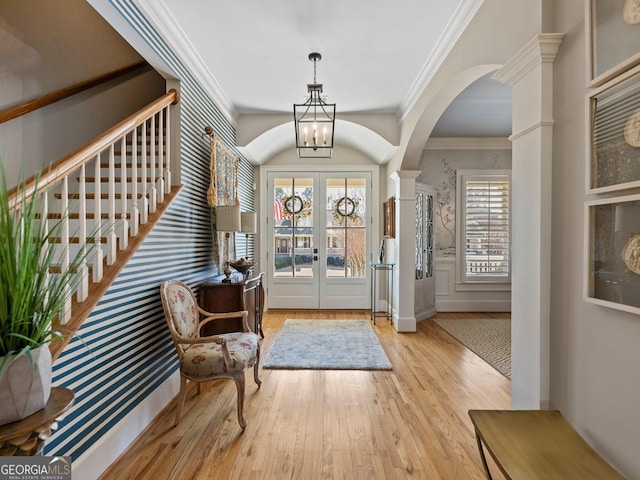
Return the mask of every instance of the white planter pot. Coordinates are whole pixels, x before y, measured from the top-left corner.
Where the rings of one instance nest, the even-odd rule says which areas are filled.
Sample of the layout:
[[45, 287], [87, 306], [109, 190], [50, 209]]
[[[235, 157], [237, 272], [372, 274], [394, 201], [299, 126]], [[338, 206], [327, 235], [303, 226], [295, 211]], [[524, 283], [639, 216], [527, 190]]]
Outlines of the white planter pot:
[[0, 425], [2, 425], [23, 419], [41, 409], [45, 406], [49, 398], [51, 390], [52, 362], [50, 349], [46, 345], [30, 351], [30, 359], [27, 353], [14, 361], [10, 358], [11, 365], [0, 373]]

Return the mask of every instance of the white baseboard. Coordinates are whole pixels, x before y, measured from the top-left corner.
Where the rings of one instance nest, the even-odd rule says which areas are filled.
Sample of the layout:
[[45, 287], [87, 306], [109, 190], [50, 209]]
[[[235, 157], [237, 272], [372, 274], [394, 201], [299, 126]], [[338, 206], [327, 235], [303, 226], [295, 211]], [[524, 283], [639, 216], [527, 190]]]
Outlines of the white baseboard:
[[420, 312], [416, 314], [416, 321], [419, 322], [436, 315], [438, 310], [434, 307], [433, 308]]
[[180, 377], [179, 372], [175, 372], [144, 401], [128, 413], [108, 434], [104, 436], [80, 457], [72, 462], [72, 475], [74, 479], [97, 480], [104, 472], [150, 424], [157, 416], [179, 392]]
[[416, 332], [416, 321], [415, 317], [399, 318], [394, 316], [394, 323], [398, 332]]

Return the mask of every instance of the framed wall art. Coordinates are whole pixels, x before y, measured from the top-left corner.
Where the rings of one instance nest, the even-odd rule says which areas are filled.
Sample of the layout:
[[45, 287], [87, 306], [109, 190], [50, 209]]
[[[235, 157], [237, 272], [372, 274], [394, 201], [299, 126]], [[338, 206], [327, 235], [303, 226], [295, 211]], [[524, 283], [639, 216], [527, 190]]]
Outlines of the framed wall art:
[[585, 260], [586, 264], [585, 299], [592, 303], [640, 314], [640, 194], [586, 202], [585, 212], [588, 243]]
[[384, 237], [389, 238], [395, 238], [395, 197], [390, 197], [389, 200], [383, 203], [383, 233]]
[[588, 145], [587, 192], [595, 194], [640, 187], [640, 66], [637, 66], [587, 94], [587, 139]]
[[586, 0], [586, 23], [588, 59], [588, 85], [592, 87], [598, 86], [640, 62], [640, 0]]

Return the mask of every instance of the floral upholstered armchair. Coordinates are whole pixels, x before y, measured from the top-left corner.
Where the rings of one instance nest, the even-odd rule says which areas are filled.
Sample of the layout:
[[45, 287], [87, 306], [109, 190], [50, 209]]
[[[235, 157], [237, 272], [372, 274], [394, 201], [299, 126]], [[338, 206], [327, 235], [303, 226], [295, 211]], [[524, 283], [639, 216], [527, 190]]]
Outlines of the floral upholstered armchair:
[[[192, 291], [186, 284], [176, 280], [162, 282], [160, 289], [161, 298], [168, 326], [178, 354], [181, 380], [175, 424], [179, 423], [186, 395], [187, 381], [202, 382], [223, 378], [233, 378], [237, 388], [237, 399], [238, 421], [243, 431], [246, 425], [243, 413], [245, 386], [245, 371], [253, 366], [255, 383], [260, 387], [261, 382], [258, 376], [259, 360], [259, 337], [250, 331], [247, 322], [248, 311], [222, 313], [209, 313], [200, 308]], [[237, 318], [242, 317], [243, 331], [200, 337], [201, 326], [219, 319]], [[198, 394], [200, 391], [200, 383], [198, 383]]]

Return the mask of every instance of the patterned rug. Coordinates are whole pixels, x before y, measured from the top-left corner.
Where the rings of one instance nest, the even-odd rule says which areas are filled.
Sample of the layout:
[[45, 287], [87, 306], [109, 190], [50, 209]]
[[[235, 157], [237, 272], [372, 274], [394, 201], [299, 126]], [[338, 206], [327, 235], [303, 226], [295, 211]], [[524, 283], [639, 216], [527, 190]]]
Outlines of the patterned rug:
[[305, 320], [287, 319], [268, 353], [262, 367], [268, 369], [323, 369], [346, 370], [392, 370], [392, 366], [373, 329], [368, 320]]
[[506, 377], [511, 379], [511, 319], [504, 319], [477, 318], [473, 319], [434, 319], [434, 321], [451, 335]]

